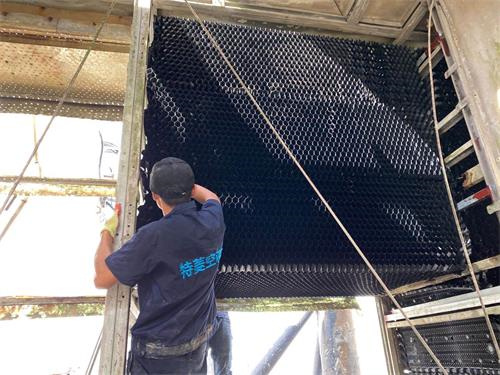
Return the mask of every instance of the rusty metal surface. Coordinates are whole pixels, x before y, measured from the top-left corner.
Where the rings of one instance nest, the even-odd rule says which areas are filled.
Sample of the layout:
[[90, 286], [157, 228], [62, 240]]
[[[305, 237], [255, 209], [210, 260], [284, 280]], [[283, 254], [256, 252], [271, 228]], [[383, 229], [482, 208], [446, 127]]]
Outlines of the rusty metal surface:
[[[0, 112], [44, 114], [50, 114], [69, 82], [85, 52], [80, 49], [0, 42], [1, 57], [0, 62]], [[121, 107], [123, 103], [128, 54], [112, 52], [93, 51], [90, 55], [73, 88], [67, 99], [68, 104], [63, 107], [63, 115], [68, 116], [116, 120], [121, 117]]]
[[[0, 42], [1, 57], [0, 62], [0, 93], [3, 98], [12, 98], [58, 100], [61, 96], [86, 51], [83, 50], [34, 45], [18, 44]], [[106, 105], [122, 105], [124, 94], [127, 61], [128, 55], [120, 53], [94, 51], [90, 55], [77, 80], [73, 89], [68, 98], [68, 102], [72, 103]]]

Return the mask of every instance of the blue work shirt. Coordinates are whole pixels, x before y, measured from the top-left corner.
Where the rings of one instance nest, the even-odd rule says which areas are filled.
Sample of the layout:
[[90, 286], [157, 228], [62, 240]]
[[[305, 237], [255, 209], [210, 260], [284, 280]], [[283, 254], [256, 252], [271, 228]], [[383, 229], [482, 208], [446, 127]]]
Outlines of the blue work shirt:
[[225, 227], [221, 204], [214, 200], [208, 200], [199, 210], [194, 201], [175, 206], [173, 210], [162, 218], [139, 229], [130, 240], [119, 249], [106, 258], [106, 263], [111, 271], [121, 283], [131, 286], [138, 284], [140, 313], [136, 322], [131, 331], [135, 340], [157, 340], [162, 346], [178, 348], [171, 353], [181, 354], [193, 350], [210, 336], [215, 319], [216, 309], [215, 303], [214, 282], [221, 255]]

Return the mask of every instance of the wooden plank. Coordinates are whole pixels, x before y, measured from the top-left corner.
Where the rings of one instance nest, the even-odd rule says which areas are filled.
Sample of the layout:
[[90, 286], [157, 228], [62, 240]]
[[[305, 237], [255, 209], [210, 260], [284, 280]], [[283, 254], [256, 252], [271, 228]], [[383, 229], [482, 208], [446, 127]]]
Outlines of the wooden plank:
[[305, 297], [301, 298], [239, 298], [217, 299], [217, 309], [221, 311], [265, 312], [278, 311], [321, 311], [351, 309], [358, 309], [359, 307], [354, 297]]
[[[68, 43], [75, 41], [90, 42], [94, 36], [100, 22], [96, 22], [85, 20], [77, 20], [47, 17], [29, 13], [0, 12], [0, 30], [6, 39], [9, 34], [15, 42], [15, 35], [19, 40], [24, 37], [34, 39], [39, 38], [41, 45], [44, 37], [48, 43], [52, 37], [59, 41], [68, 39]], [[98, 43], [96, 43], [96, 50], [104, 49], [108, 42], [113, 49], [120, 45], [128, 46], [130, 39], [130, 26], [121, 24], [107, 24], [102, 30]]]
[[[135, 233], [136, 214], [139, 191], [139, 165], [143, 127], [143, 120], [145, 100], [145, 81], [149, 35], [152, 18], [151, 13], [152, 0], [135, 0], [132, 27], [132, 37], [127, 76], [127, 89], [124, 108], [122, 139], [117, 189], [117, 201], [122, 203], [123, 210], [117, 239], [114, 244], [116, 250]], [[130, 288], [121, 284], [117, 284], [108, 290], [105, 307], [103, 335], [100, 360], [99, 375], [123, 375], [125, 368], [128, 334], [130, 297]]]
[[8, 297], [0, 297], [0, 306], [30, 305], [64, 304], [102, 304], [106, 301], [104, 296], [71, 296], [69, 297], [65, 296], [61, 297], [55, 296], [10, 296]]
[[[112, 0], [76, 0], [78, 1], [70, 0], [2, 0], [2, 2], [7, 2], [15, 4], [29, 4], [35, 6], [50, 8], [59, 8], [70, 11], [77, 11], [88, 12], [103, 13], [107, 12], [109, 5]], [[112, 12], [113, 15], [118, 15], [131, 17], [133, 12], [133, 0], [117, 0]]]
[[356, 0], [347, 17], [347, 22], [351, 23], [352, 24], [358, 24], [361, 20], [368, 6], [369, 0]]
[[[54, 36], [48, 38], [44, 35], [34, 34], [21, 34], [13, 32], [4, 32], [0, 30], [0, 42], [27, 44], [49, 46], [65, 48], [88, 49], [91, 44], [91, 41], [66, 37]], [[93, 50], [98, 51], [113, 52], [128, 53], [129, 48], [129, 44], [108, 42], [96, 42], [94, 45]]]
[[472, 140], [470, 140], [464, 144], [454, 151], [444, 159], [444, 161], [447, 166], [447, 167], [451, 167], [455, 165], [473, 153], [474, 153], [474, 148], [472, 142]]
[[[431, 60], [432, 68], [436, 68], [435, 67], [443, 57], [443, 52], [440, 44], [432, 51], [431, 58]], [[430, 77], [429, 76], [428, 58], [426, 57], [417, 65], [419, 66], [418, 71], [420, 75], [426, 78]]]
[[[106, 179], [82, 178], [59, 178], [37, 177], [31, 177], [25, 176], [21, 179], [20, 183], [42, 184], [55, 185], [62, 185], [85, 186], [108, 187], [115, 187], [117, 181]], [[17, 176], [0, 176], [0, 182], [14, 182], [17, 178]]]
[[[53, 196], [64, 197], [68, 196], [89, 197], [115, 197], [115, 189], [112, 187], [100, 187], [85, 185], [61, 185], [25, 184], [21, 184], [15, 189], [18, 195], [27, 197], [32, 196]], [[4, 183], [0, 183], [0, 193], [6, 193], [11, 189], [11, 184]]]
[[[20, 13], [29, 14], [54, 19], [65, 19], [77, 21], [89, 22], [97, 24], [100, 23], [105, 13], [88, 11], [80, 9], [81, 10], [48, 7], [8, 2], [0, 3], [0, 13], [8, 14], [9, 13]], [[111, 14], [107, 20], [107, 24], [114, 24], [131, 26], [132, 21], [132, 16], [116, 15]]]
[[[429, 286], [433, 285], [440, 284], [447, 281], [459, 278], [464, 277], [470, 274], [468, 270], [466, 270], [459, 274], [455, 274], [445, 275], [430, 279], [424, 280], [409, 284], [396, 288], [391, 291], [394, 295], [405, 293], [414, 290], [420, 289]], [[475, 262], [472, 264], [474, 272], [484, 271], [495, 268], [500, 267], [500, 255], [488, 258]]]
[[[476, 309], [439, 315], [414, 319], [412, 319], [412, 322], [415, 326], [432, 324], [469, 319], [484, 317], [482, 309]], [[404, 320], [400, 321], [387, 323], [387, 327], [391, 329], [396, 328], [408, 327], [409, 325], [407, 321]], [[500, 306], [495, 306], [486, 308], [486, 312], [488, 315], [493, 314], [500, 314]]]
[[404, 370], [400, 362], [400, 357], [397, 343], [393, 331], [390, 331], [387, 324], [385, 320], [385, 316], [387, 309], [387, 305], [381, 297], [375, 297], [376, 307], [377, 311], [377, 315], [379, 322], [386, 361], [388, 375], [399, 375], [404, 373], [403, 370]]
[[[83, 179], [61, 178], [52, 178], [22, 177], [20, 184], [16, 190], [18, 195], [25, 196], [76, 196], [109, 197], [115, 196], [115, 189], [116, 181], [103, 179]], [[9, 191], [11, 185], [17, 178], [17, 176], [0, 176], [0, 193], [5, 193]]]
[[415, 10], [405, 24], [401, 32], [398, 37], [394, 40], [393, 44], [401, 44], [405, 42], [410, 36], [421, 21], [423, 17], [427, 14], [428, 10], [426, 5], [422, 2], [420, 2]]
[[468, 104], [465, 102], [459, 102], [455, 108], [439, 122], [437, 127], [440, 135], [446, 132], [463, 119], [463, 114], [462, 109]]
[[[400, 33], [401, 28], [360, 23], [360, 24], [348, 23], [344, 17], [324, 14], [312, 14], [304, 12], [277, 10], [269, 7], [246, 6], [240, 5], [239, 6], [226, 3], [225, 7], [215, 7], [210, 4], [193, 3], [192, 6], [204, 19], [225, 22], [241, 22], [241, 20], [271, 23], [303, 27], [319, 30], [335, 31], [337, 32], [363, 35], [367, 38], [375, 37], [392, 38], [397, 38]], [[191, 18], [192, 17], [183, 0], [156, 0], [155, 3], [158, 9], [160, 15], [165, 15], [185, 17]], [[426, 34], [422, 32], [415, 32], [411, 34], [410, 40], [421, 42], [425, 42], [426, 38]]]
[[[476, 290], [473, 292], [467, 293], [452, 297], [403, 308], [404, 311], [409, 318], [418, 317], [455, 311], [476, 308], [481, 306]], [[490, 287], [492, 288], [482, 289], [480, 292], [485, 305], [491, 305], [500, 303], [500, 286]], [[393, 309], [391, 314], [386, 315], [385, 320], [390, 321], [403, 320], [404, 318], [400, 311]]]

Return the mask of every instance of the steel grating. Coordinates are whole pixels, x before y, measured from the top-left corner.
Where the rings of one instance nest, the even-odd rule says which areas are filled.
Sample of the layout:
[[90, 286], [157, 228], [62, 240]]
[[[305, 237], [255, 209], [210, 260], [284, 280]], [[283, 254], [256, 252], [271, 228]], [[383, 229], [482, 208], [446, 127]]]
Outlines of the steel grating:
[[[500, 369], [494, 348], [484, 318], [479, 318], [420, 326], [419, 331], [444, 366], [450, 374], [489, 375], [500, 375]], [[435, 363], [416, 337], [410, 328], [396, 329], [400, 347], [404, 354], [401, 359], [408, 371], [404, 373], [419, 375], [440, 373]], [[497, 338], [500, 339], [500, 315], [489, 315]]]
[[[453, 223], [437, 156], [431, 116], [429, 90], [418, 74], [416, 64], [419, 52], [405, 47], [331, 38], [283, 31], [208, 22], [210, 29], [278, 130], [387, 283], [392, 288], [426, 278], [463, 269], [457, 232]], [[223, 297], [302, 296], [374, 294], [382, 291], [352, 247], [285, 153], [222, 61], [193, 21], [177, 18], [157, 17], [154, 26], [155, 37], [150, 50], [148, 74], [148, 107], [145, 113], [145, 133], [147, 140], [141, 167], [146, 201], [139, 211], [138, 226], [157, 219], [161, 214], [148, 193], [148, 176], [153, 163], [166, 156], [179, 156], [193, 165], [198, 181], [221, 193], [227, 226], [221, 270], [216, 283], [218, 296]]]

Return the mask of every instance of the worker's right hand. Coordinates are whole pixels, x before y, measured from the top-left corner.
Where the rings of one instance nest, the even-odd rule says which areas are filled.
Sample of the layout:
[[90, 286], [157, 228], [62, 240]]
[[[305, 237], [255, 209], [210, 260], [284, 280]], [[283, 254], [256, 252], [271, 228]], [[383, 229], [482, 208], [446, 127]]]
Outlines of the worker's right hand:
[[114, 212], [112, 216], [106, 220], [103, 227], [101, 231], [101, 235], [104, 231], [108, 231], [110, 235], [114, 238], [116, 234], [119, 222], [119, 218], [121, 211], [121, 205], [120, 203], [116, 203]]

